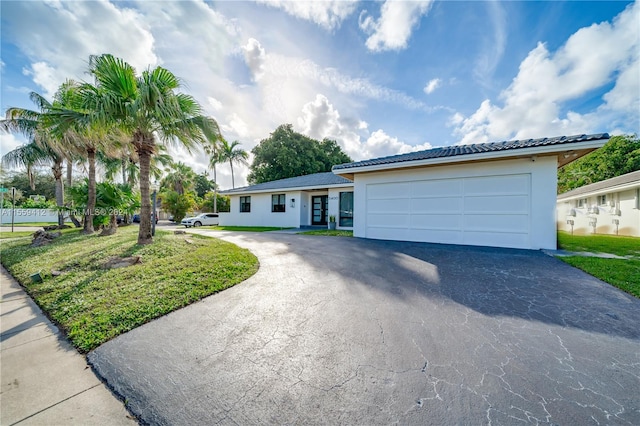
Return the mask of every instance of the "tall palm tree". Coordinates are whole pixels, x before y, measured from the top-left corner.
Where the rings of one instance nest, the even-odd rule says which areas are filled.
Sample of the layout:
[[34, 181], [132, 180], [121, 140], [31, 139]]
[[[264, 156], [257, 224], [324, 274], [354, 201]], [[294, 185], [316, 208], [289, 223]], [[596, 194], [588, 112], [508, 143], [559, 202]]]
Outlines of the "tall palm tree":
[[222, 150], [221, 155], [223, 161], [229, 161], [232, 177], [232, 188], [235, 188], [233, 165], [234, 163], [244, 165], [248, 165], [247, 158], [248, 160], [248, 153], [240, 147], [239, 149], [240, 142], [234, 141], [230, 144], [223, 139], [221, 147]]
[[166, 187], [176, 192], [180, 195], [184, 194], [185, 190], [189, 190], [195, 184], [196, 174], [191, 167], [181, 162], [177, 162], [170, 165], [171, 170], [167, 176], [162, 181], [162, 186]]
[[[0, 130], [6, 133], [20, 133], [29, 138], [30, 142], [6, 154], [2, 159], [3, 163], [12, 166], [26, 166], [32, 189], [35, 189], [31, 170], [32, 166], [51, 164], [56, 186], [55, 193], [57, 206], [61, 208], [64, 204], [64, 186], [62, 178], [62, 164], [65, 157], [59, 141], [55, 140], [53, 136], [46, 127], [45, 120], [45, 112], [52, 106], [45, 98], [33, 91], [30, 95], [30, 99], [39, 107], [40, 111], [31, 110], [20, 108], [9, 108], [6, 112], [6, 118], [0, 121]], [[61, 210], [58, 212], [58, 225], [62, 226], [65, 221]]]
[[203, 139], [202, 132], [194, 120], [202, 114], [200, 106], [193, 97], [176, 91], [181, 87], [177, 77], [165, 68], [158, 67], [144, 71], [138, 77], [134, 68], [126, 62], [109, 54], [90, 57], [89, 70], [95, 80], [95, 84], [82, 84], [79, 91], [81, 100], [82, 111], [67, 111], [69, 117], [73, 122], [98, 123], [105, 129], [117, 128], [132, 136], [132, 144], [139, 158], [140, 170], [141, 218], [138, 237], [138, 244], [150, 244], [153, 240], [151, 233], [150, 173], [151, 158], [157, 154], [156, 136], [168, 143], [179, 143], [188, 150]]
[[214, 177], [214, 212], [217, 213], [217, 182], [216, 165], [221, 162], [220, 155], [221, 151], [220, 146], [223, 139], [218, 124], [213, 118], [202, 116], [196, 120], [196, 122], [200, 128], [205, 139], [205, 143], [203, 145], [203, 151], [210, 157], [209, 167], [212, 168]]

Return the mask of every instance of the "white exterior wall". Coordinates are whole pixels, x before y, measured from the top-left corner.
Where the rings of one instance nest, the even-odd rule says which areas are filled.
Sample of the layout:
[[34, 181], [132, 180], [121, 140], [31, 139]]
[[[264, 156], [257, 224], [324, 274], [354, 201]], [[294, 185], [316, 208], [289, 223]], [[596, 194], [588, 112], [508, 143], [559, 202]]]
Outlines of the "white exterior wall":
[[[15, 208], [14, 215], [14, 224], [34, 222], [53, 222], [57, 223], [58, 219], [58, 214], [56, 210], [52, 209], [33, 209]], [[2, 224], [11, 224], [12, 218], [12, 208], [2, 208], [1, 219], [0, 218]], [[65, 221], [69, 222], [69, 218], [65, 218]]]
[[[518, 175], [530, 175], [529, 199], [530, 211], [528, 215], [529, 227], [527, 241], [515, 245], [508, 242], [502, 243], [499, 239], [501, 235], [496, 233], [493, 240], [481, 237], [476, 241], [466, 243], [471, 244], [519, 247], [533, 249], [556, 249], [556, 229], [555, 216], [557, 173], [557, 159], [554, 155], [545, 157], [537, 157], [534, 162], [529, 158], [497, 161], [491, 162], [426, 167], [417, 169], [395, 170], [366, 173], [355, 173], [354, 184], [354, 236], [367, 238], [367, 188], [377, 184], [406, 182], [409, 188], [415, 183], [438, 179], [477, 178], [485, 178], [493, 176]], [[416, 241], [441, 242], [437, 236], [430, 238], [408, 232], [408, 226], [402, 231], [403, 224], [395, 224], [399, 235], [407, 235], [406, 240]], [[483, 180], [474, 180], [477, 186], [484, 185], [487, 193], [492, 191], [485, 185], [491, 185], [492, 179]], [[394, 239], [390, 235], [384, 239]], [[498, 199], [495, 204], [500, 208]], [[476, 237], [470, 236], [470, 242]], [[509, 209], [506, 204], [503, 209]], [[432, 232], [433, 236], [439, 232]]]
[[[251, 198], [251, 211], [246, 213], [240, 213], [240, 195], [235, 194], [230, 196], [230, 212], [226, 213], [220, 213], [220, 226], [259, 226], [280, 227], [287, 228], [291, 227], [296, 228], [300, 227], [300, 217], [301, 195], [300, 191], [282, 191], [280, 192], [253, 194], [248, 194]], [[286, 205], [285, 212], [272, 212], [272, 194], [282, 194], [284, 193], [286, 197]], [[295, 199], [295, 207], [291, 206], [291, 198]]]
[[[571, 232], [571, 226], [566, 220], [574, 220], [573, 233], [577, 235], [588, 235], [594, 233], [594, 228], [589, 224], [592, 219], [596, 220], [595, 234], [616, 235], [616, 226], [613, 221], [618, 219], [618, 235], [640, 237], [640, 202], [637, 187], [617, 192], [607, 192], [603, 189], [596, 194], [584, 194], [575, 199], [557, 202], [557, 228], [564, 231]], [[597, 205], [597, 195], [607, 194], [607, 202], [613, 201], [615, 205], [597, 207], [598, 214], [594, 213], [593, 207]], [[587, 199], [586, 204], [582, 207], [578, 207], [578, 199]], [[571, 212], [575, 213], [574, 217]]]

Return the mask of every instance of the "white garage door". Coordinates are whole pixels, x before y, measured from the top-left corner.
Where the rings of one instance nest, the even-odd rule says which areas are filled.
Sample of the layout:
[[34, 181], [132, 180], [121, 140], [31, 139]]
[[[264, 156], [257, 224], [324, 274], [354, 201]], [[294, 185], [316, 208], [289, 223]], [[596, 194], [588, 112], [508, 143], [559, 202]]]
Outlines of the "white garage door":
[[391, 183], [368, 184], [366, 188], [366, 238], [384, 239], [521, 248], [529, 248], [531, 181], [531, 174], [512, 174], [506, 175], [411, 181]]

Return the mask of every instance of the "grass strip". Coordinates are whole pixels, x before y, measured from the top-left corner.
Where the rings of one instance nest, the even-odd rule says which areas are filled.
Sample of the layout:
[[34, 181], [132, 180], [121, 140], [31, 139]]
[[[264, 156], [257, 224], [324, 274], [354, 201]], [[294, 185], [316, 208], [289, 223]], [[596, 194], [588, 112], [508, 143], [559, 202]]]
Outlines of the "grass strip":
[[307, 235], [331, 236], [349, 237], [353, 237], [353, 231], [343, 230], [331, 230], [328, 229], [324, 230], [314, 230], [302, 232], [298, 234]]
[[[26, 238], [3, 242], [0, 252], [3, 265], [27, 290], [30, 295], [81, 352], [87, 352], [123, 333], [161, 316], [243, 281], [258, 270], [258, 259], [247, 250], [217, 239], [191, 235], [180, 235], [158, 230], [153, 244], [144, 246], [137, 245], [137, 227], [124, 227], [111, 237], [87, 236], [76, 230], [65, 233], [48, 246], [36, 248], [29, 247], [31, 240]], [[105, 269], [104, 264], [111, 259], [140, 255], [142, 263], [123, 268]], [[39, 271], [44, 279], [40, 282], [32, 282], [30, 275]], [[53, 276], [52, 270], [61, 272], [60, 276]]]

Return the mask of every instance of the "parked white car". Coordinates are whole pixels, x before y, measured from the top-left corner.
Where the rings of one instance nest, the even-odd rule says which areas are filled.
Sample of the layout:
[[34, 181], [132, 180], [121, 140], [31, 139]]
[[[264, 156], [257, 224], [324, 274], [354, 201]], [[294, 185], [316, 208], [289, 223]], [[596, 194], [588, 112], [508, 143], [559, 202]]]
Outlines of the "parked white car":
[[183, 225], [188, 228], [194, 226], [192, 227], [197, 227], [205, 225], [219, 225], [219, 215], [216, 213], [202, 213], [194, 217], [189, 217], [185, 218], [181, 221], [181, 225]]

